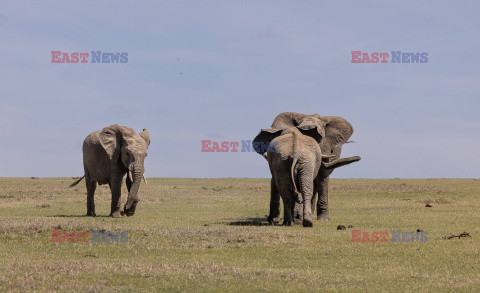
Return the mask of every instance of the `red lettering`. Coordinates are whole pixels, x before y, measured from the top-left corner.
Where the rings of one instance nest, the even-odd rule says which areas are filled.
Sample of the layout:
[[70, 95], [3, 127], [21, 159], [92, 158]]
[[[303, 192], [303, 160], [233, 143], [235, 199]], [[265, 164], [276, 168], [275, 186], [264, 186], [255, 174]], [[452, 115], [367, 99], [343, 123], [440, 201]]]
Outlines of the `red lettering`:
[[87, 238], [89, 234], [89, 232], [87, 231], [85, 232], [80, 232], [79, 235], [81, 238], [80, 242], [81, 241], [82, 242], [86, 242], [88, 241]]
[[380, 58], [382, 58], [381, 64], [382, 63], [388, 63], [388, 62], [387, 58], [389, 57], [389, 53], [380, 53]]
[[61, 63], [71, 63], [70, 61], [69, 54], [67, 53], [62, 53], [62, 58]]
[[237, 147], [239, 146], [239, 142], [230, 142], [231, 152], [238, 152], [238, 151]]
[[70, 237], [68, 241], [69, 242], [78, 242], [79, 239], [78, 234], [79, 236], [78, 232], [72, 232], [70, 235]]
[[[61, 61], [58, 57], [61, 55], [61, 51], [51, 51], [52, 58], [51, 63], [61, 63]], [[53, 234], [53, 231], [52, 232]]]
[[54, 242], [60, 242], [60, 238], [58, 236], [60, 235], [61, 231], [59, 230], [53, 230], [51, 231], [52, 233], [52, 237], [51, 241]]
[[211, 142], [211, 140], [202, 140], [201, 143], [202, 143], [202, 147], [201, 152], [212, 152], [211, 147], [210, 149], [209, 145]]
[[370, 61], [369, 54], [367, 53], [362, 53], [362, 58], [361, 63], [371, 63]]
[[89, 57], [89, 53], [80, 53], [80, 58], [82, 58], [81, 64], [82, 63], [88, 63], [88, 62], [87, 58]]
[[379, 240], [379, 232], [375, 232], [377, 231], [373, 232], [372, 231], [371, 238], [371, 242], [378, 242]]
[[362, 230], [354, 230], [350, 231], [352, 232], [352, 242], [361, 242], [361, 237], [360, 239], [361, 231]]
[[228, 147], [229, 143], [226, 141], [225, 141], [221, 143], [221, 152], [228, 152], [229, 150], [229, 145]]
[[369, 233], [367, 232], [362, 232], [362, 234], [363, 236], [361, 241], [364, 242], [370, 242], [369, 235]]
[[351, 51], [352, 57], [351, 63], [361, 63], [361, 61], [359, 57], [361, 55], [361, 51]]
[[69, 233], [65, 232], [60, 233], [62, 234], [62, 237], [58, 239], [60, 239], [59, 242], [67, 242], [69, 238]]
[[380, 242], [388, 242], [389, 232], [380, 232], [380, 236], [381, 238]]
[[212, 142], [212, 152], [220, 152], [220, 148], [218, 142], [214, 142], [216, 141]]
[[71, 63], [78, 63], [79, 61], [79, 53], [77, 52], [75, 52], [71, 54]]

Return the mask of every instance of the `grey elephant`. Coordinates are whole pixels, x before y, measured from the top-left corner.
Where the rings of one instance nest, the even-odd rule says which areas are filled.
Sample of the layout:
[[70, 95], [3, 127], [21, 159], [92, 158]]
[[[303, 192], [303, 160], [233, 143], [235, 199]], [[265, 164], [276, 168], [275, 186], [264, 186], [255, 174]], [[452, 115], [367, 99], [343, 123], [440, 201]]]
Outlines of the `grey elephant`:
[[[257, 135], [253, 141], [253, 146], [256, 152], [267, 158], [268, 145], [278, 134], [278, 130], [284, 130], [294, 126], [303, 134], [312, 137], [318, 143], [323, 154], [328, 155], [333, 155], [333, 158], [324, 158], [321, 165], [314, 183], [314, 190], [311, 202], [312, 212], [314, 212], [317, 193], [318, 193], [317, 212], [317, 219], [322, 220], [331, 220], [328, 207], [328, 192], [329, 178], [332, 172], [337, 168], [360, 160], [361, 158], [357, 156], [346, 158], [340, 158], [342, 145], [347, 142], [353, 133], [353, 128], [349, 122], [341, 117], [333, 116], [321, 116], [318, 114], [309, 115], [292, 112], [283, 112], [276, 117], [273, 122], [270, 129], [265, 129]], [[278, 222], [279, 218], [278, 208], [279, 204], [276, 199], [278, 198], [276, 187], [271, 181], [271, 189], [270, 212], [268, 219], [269, 222]], [[294, 213], [294, 218], [302, 223], [303, 206], [295, 202]]]
[[[284, 206], [284, 221], [282, 225], [291, 226], [293, 222], [294, 203], [303, 204], [303, 227], [313, 227], [311, 202], [314, 192], [314, 182], [320, 169], [322, 162], [322, 158], [330, 158], [334, 155], [327, 156], [322, 154], [318, 143], [314, 138], [302, 134], [295, 126], [287, 129], [269, 133], [275, 135], [280, 135], [271, 141], [267, 154], [267, 159], [272, 176], [272, 188], [276, 189], [276, 192], [272, 193], [272, 202], [270, 214], [276, 215], [280, 213], [279, 206], [279, 201], [281, 196]], [[313, 127], [312, 131], [317, 131]]]
[[[138, 192], [142, 177], [147, 182], [144, 173], [144, 161], [147, 154], [147, 150], [150, 144], [149, 132], [145, 129], [137, 135], [133, 129], [115, 124], [98, 131], [96, 131], [87, 136], [83, 144], [84, 176], [77, 181], [73, 183], [70, 187], [77, 185], [85, 177], [87, 192], [87, 216], [96, 216], [95, 212], [94, 195], [97, 183], [101, 185], [108, 184], [111, 190], [112, 197], [110, 217], [119, 217], [124, 215], [133, 216], [139, 199]], [[120, 201], [123, 178], [127, 174], [126, 182], [128, 193], [128, 197], [123, 211], [121, 211]]]

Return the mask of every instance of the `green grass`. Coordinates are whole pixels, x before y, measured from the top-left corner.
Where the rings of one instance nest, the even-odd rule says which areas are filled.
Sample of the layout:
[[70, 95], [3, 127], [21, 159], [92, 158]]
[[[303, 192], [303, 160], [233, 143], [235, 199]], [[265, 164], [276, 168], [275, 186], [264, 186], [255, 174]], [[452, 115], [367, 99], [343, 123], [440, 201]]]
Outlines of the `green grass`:
[[[86, 217], [86, 193], [83, 182], [74, 188], [67, 188], [73, 179], [65, 178], [33, 179], [19, 178], [0, 178], [0, 290], [27, 291], [174, 291], [234, 292], [325, 291], [480, 291], [480, 179], [398, 179], [384, 180], [362, 179], [331, 179], [330, 195], [331, 221], [314, 221], [314, 228], [269, 226], [264, 219], [268, 212], [269, 179], [149, 179], [149, 186], [142, 185], [140, 191], [141, 200], [133, 217], [109, 218], [110, 192], [106, 186], [98, 186], [96, 197], [96, 218]], [[428, 243], [351, 243], [351, 230], [335, 230], [339, 224], [370, 232], [392, 230], [415, 231], [419, 228], [428, 232]], [[56, 229], [71, 232], [103, 229], [114, 232], [128, 231], [128, 243], [52, 243], [51, 231]], [[471, 234], [471, 238], [445, 240], [441, 237], [465, 231]], [[123, 203], [127, 197], [124, 189]], [[429, 202], [433, 207], [424, 207]]]

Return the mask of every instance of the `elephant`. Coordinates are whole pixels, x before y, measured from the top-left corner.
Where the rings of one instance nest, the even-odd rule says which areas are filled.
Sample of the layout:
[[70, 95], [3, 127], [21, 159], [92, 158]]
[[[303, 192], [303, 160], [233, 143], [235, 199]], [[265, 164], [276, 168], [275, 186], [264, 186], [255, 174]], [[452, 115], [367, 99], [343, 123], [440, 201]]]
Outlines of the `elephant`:
[[[256, 136], [252, 143], [255, 151], [263, 156], [267, 159], [267, 149], [265, 145], [270, 143], [275, 137], [275, 133], [279, 130], [284, 130], [294, 126], [303, 134], [314, 138], [318, 143], [323, 154], [335, 156], [332, 159], [324, 158], [317, 175], [314, 186], [314, 192], [312, 198], [312, 213], [314, 212], [317, 193], [318, 193], [318, 202], [316, 203], [318, 220], [331, 220], [328, 205], [328, 194], [329, 178], [331, 174], [336, 168], [356, 162], [362, 159], [358, 156], [344, 158], [340, 158], [342, 145], [347, 142], [353, 133], [353, 128], [349, 122], [341, 117], [333, 116], [321, 116], [317, 114], [308, 115], [300, 113], [290, 112], [282, 112], [274, 120], [270, 129], [265, 129]], [[271, 222], [277, 222], [279, 214], [274, 213], [278, 210], [279, 202], [273, 199], [278, 198], [274, 184], [271, 182], [271, 190], [270, 213], [268, 219]], [[298, 222], [302, 222], [303, 207], [299, 204], [295, 202], [294, 217]]]
[[[303, 206], [303, 217], [302, 222], [304, 227], [313, 227], [311, 204], [314, 191], [314, 183], [322, 163], [322, 158], [330, 158], [335, 156], [322, 155], [318, 142], [313, 138], [303, 134], [295, 127], [291, 127], [284, 130], [278, 130], [269, 134], [276, 136], [269, 145], [267, 153], [267, 159], [272, 176], [272, 187], [278, 191], [272, 194], [272, 202], [270, 215], [276, 215], [280, 213], [279, 206], [279, 201], [281, 196], [284, 207], [284, 220], [282, 225], [291, 226], [293, 222], [293, 203], [295, 202]], [[317, 131], [315, 126], [312, 130]]]
[[[83, 146], [83, 150], [84, 176], [77, 181], [73, 183], [70, 187], [77, 185], [85, 177], [87, 192], [87, 216], [96, 216], [95, 211], [94, 196], [97, 182], [99, 185], [108, 184], [111, 190], [112, 197], [110, 217], [120, 217], [124, 215], [133, 216], [138, 202], [139, 202], [138, 192], [142, 176], [146, 184], [147, 183], [144, 173], [144, 162], [150, 142], [149, 132], [145, 129], [137, 135], [133, 129], [115, 124], [89, 134], [84, 141]], [[128, 173], [126, 183], [128, 191], [128, 197], [124, 207], [124, 211], [121, 211], [121, 206], [120, 202], [123, 177]]]

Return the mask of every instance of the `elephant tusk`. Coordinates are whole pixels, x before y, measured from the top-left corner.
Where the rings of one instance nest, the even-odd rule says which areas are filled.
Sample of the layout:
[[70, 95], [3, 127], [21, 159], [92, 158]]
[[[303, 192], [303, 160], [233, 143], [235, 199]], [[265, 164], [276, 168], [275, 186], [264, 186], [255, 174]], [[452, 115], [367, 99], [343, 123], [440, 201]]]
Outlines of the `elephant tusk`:
[[143, 174], [143, 178], [145, 182], [146, 185], [148, 185], [147, 180], [145, 174]]
[[128, 177], [131, 182], [133, 182], [133, 179], [131, 171], [129, 169], [128, 173]]
[[336, 156], [334, 155], [322, 155], [324, 154], [320, 155], [323, 157], [321, 158], [333, 158]]

